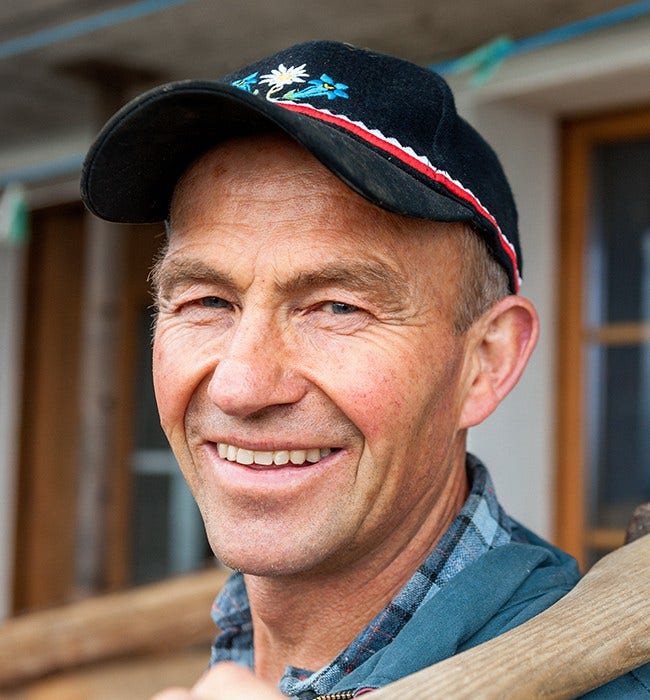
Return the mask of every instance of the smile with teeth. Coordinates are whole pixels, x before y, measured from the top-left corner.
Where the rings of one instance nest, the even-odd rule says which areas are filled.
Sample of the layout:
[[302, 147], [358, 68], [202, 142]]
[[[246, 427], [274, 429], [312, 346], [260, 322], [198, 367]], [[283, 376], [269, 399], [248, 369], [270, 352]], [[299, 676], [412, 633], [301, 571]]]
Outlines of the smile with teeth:
[[273, 465], [282, 466], [290, 463], [297, 466], [307, 463], [316, 463], [331, 453], [333, 449], [327, 448], [315, 448], [292, 450], [263, 451], [247, 449], [224, 443], [217, 443], [218, 454], [220, 458], [246, 466], [253, 464], [267, 466]]

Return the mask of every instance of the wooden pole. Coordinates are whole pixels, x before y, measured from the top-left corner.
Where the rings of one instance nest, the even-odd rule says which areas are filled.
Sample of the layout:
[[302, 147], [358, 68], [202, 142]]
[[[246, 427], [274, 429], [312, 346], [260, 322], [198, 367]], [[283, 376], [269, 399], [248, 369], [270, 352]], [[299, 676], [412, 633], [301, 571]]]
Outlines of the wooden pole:
[[[77, 506], [77, 523], [75, 555], [75, 588], [78, 595], [89, 595], [105, 588], [107, 580], [106, 557], [110, 477], [116, 458], [118, 379], [118, 340], [121, 290], [123, 285], [124, 229], [87, 214], [83, 282], [81, 346], [79, 472]], [[94, 80], [97, 99], [97, 121], [102, 124], [122, 104], [125, 90], [123, 85], [116, 85], [114, 80]]]
[[[118, 346], [125, 258], [125, 232], [123, 227], [103, 221], [87, 213], [82, 310], [80, 385], [80, 434], [75, 561], [75, 593], [81, 596], [90, 595], [107, 588], [107, 545], [110, 516], [110, 487], [117, 457]], [[87, 61], [63, 67], [64, 71], [91, 84], [96, 95], [97, 121], [101, 125], [125, 102], [128, 90], [135, 85], [150, 82], [155, 75], [149, 72], [104, 61]]]
[[123, 281], [123, 260], [124, 232], [121, 227], [109, 224], [87, 214], [83, 294], [80, 399], [80, 440], [77, 515], [77, 534], [75, 552], [75, 583], [78, 594], [91, 594], [106, 586], [106, 553], [110, 476], [116, 460], [116, 443], [118, 380], [118, 335], [120, 315], [120, 298]]

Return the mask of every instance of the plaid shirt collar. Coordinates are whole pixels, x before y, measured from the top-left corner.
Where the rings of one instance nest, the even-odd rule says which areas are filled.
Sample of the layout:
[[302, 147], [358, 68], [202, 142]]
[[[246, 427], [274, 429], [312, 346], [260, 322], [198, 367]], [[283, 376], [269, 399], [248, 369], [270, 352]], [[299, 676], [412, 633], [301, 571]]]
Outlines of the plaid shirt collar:
[[[280, 683], [280, 690], [289, 696], [307, 700], [326, 693], [348, 673], [359, 666], [377, 651], [389, 644], [420, 607], [461, 570], [489, 550], [511, 542], [510, 521], [498, 503], [492, 482], [487, 470], [477, 458], [467, 454], [467, 469], [472, 488], [463, 508], [431, 553], [398, 594], [338, 656], [326, 666], [315, 672], [288, 667]], [[213, 645], [210, 665], [227, 659], [253, 668], [253, 632], [249, 604], [242, 574], [234, 573], [213, 605], [212, 618], [221, 631]]]

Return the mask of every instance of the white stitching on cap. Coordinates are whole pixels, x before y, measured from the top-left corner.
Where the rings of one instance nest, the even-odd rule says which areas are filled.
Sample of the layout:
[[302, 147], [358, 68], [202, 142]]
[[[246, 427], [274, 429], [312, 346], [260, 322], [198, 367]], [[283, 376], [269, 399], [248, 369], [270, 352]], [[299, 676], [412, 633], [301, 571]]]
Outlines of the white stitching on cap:
[[363, 122], [350, 119], [345, 115], [333, 113], [329, 110], [315, 107], [310, 104], [276, 100], [275, 103], [292, 111], [309, 113], [311, 111], [319, 113], [338, 121], [344, 121], [383, 142], [393, 146], [403, 153], [423, 164], [427, 168], [468, 195], [475, 207], [495, 226], [502, 244], [506, 245], [512, 254], [511, 258], [517, 282], [517, 291], [521, 282], [515, 248], [501, 229], [496, 219], [482, 203], [474, 193], [453, 177], [449, 173], [434, 166], [428, 158], [415, 152], [411, 146], [404, 146], [394, 137], [387, 137], [379, 129], [367, 127]]

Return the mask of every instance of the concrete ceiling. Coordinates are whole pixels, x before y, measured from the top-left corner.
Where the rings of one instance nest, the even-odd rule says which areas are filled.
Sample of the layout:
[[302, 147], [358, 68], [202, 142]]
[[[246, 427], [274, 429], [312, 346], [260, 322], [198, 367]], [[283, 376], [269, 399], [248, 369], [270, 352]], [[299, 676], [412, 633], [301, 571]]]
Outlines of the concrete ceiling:
[[[94, 131], [99, 121], [92, 102], [96, 89], [81, 74], [97, 77], [97, 65], [134, 69], [142, 74], [139, 89], [171, 79], [213, 77], [296, 42], [313, 38], [334, 38], [392, 53], [426, 65], [465, 53], [503, 34], [518, 39], [632, 3], [619, 0], [454, 0], [250, 0], [175, 0], [178, 4], [144, 16], [71, 37], [26, 50], [25, 40], [44, 30], [60, 29], [70, 22], [81, 22], [99, 13], [142, 6], [142, 2], [110, 0], [2, 0], [0, 12], [0, 153], [17, 153], [41, 144], [64, 140], [81, 131]], [[110, 85], [111, 72], [100, 77], [101, 85]], [[159, 0], [162, 7], [170, 0]]]

